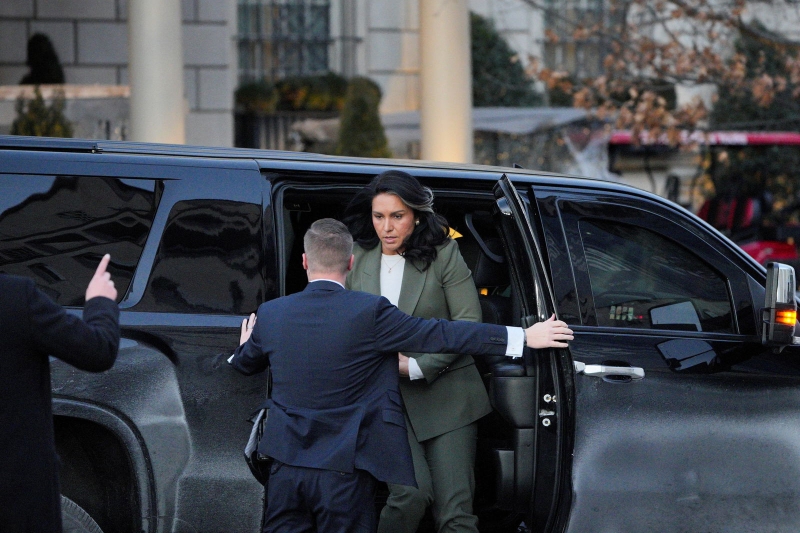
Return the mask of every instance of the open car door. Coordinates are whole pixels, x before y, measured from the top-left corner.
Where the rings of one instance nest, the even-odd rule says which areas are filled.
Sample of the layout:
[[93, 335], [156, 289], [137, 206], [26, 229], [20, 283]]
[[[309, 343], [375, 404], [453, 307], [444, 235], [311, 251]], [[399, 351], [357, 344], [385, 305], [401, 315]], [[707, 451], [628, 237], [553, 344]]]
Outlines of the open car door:
[[[513, 429], [512, 450], [498, 451], [498, 485], [509, 506], [525, 515], [525, 524], [530, 532], [552, 531], [558, 511], [559, 486], [565, 482], [562, 453], [572, 432], [568, 422], [572, 420], [563, 381], [571, 378], [572, 372], [563, 372], [563, 368], [572, 369], [567, 350], [530, 350], [526, 348], [522, 363], [507, 363], [494, 366], [490, 390], [490, 397], [494, 408]], [[503, 175], [494, 187], [496, 224], [500, 229], [511, 267], [512, 286], [521, 307], [520, 325], [526, 327], [549, 318], [555, 311], [553, 294], [539, 237], [541, 225], [536, 222], [537, 215], [529, 202], [521, 197], [507, 176]]]

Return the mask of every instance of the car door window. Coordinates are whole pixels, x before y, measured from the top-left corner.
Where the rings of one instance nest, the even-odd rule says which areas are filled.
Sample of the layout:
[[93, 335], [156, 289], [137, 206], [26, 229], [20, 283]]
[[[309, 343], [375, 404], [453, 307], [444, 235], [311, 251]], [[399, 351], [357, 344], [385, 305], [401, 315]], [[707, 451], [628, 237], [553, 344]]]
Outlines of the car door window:
[[83, 306], [86, 287], [104, 253], [111, 253], [110, 271], [121, 297], [126, 293], [151, 227], [156, 207], [156, 181], [148, 179], [127, 179], [87, 176], [3, 175], [4, 196], [0, 197], [0, 272], [32, 278], [43, 291], [60, 305]]
[[256, 204], [221, 200], [190, 200], [176, 203], [170, 213], [143, 297], [136, 307], [137, 311], [243, 314], [254, 311], [264, 299], [259, 249], [261, 244], [260, 223], [260, 206]]
[[599, 326], [714, 332], [733, 332], [732, 307], [725, 278], [689, 250], [657, 233], [641, 227], [604, 220], [582, 219], [579, 224], [597, 320]]

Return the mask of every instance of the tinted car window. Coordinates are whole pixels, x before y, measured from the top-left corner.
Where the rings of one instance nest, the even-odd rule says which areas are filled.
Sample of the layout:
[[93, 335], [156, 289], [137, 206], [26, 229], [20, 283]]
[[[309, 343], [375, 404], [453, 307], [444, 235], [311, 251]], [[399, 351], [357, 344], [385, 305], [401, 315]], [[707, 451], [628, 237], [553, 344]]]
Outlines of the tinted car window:
[[659, 234], [637, 226], [594, 220], [582, 220], [579, 224], [599, 326], [664, 329], [714, 332], [732, 332], [731, 305], [725, 279], [693, 253]]
[[246, 314], [255, 311], [264, 298], [259, 249], [260, 239], [260, 206], [243, 202], [211, 200], [178, 201], [172, 209], [161, 240], [147, 288], [140, 303], [136, 306], [137, 310], [168, 312], [220, 313]]
[[3, 193], [0, 199], [0, 272], [31, 277], [43, 291], [60, 304], [70, 306], [83, 305], [86, 286], [103, 254], [110, 253], [112, 258], [109, 268], [120, 296], [125, 294], [140, 257], [154, 217], [156, 198], [154, 180], [141, 180], [72, 176], [29, 176], [3, 175]]

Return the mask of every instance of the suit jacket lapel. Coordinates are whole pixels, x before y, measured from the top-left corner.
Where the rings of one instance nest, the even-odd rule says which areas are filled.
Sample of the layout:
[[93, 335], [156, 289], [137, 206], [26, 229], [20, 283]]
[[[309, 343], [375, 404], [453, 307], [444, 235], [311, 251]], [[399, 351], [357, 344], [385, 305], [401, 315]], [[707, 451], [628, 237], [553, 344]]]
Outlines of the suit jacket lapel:
[[[398, 308], [407, 314], [412, 315], [421, 297], [428, 271], [423, 272], [411, 261], [406, 261], [404, 269], [401, 294], [398, 303]], [[360, 272], [360, 290], [373, 294], [380, 295], [381, 246], [379, 245], [370, 250], [365, 251]]]
[[381, 294], [380, 289], [381, 249], [380, 244], [372, 249], [365, 252], [360, 273], [361, 279], [361, 285], [360, 290], [377, 295]]
[[406, 314], [413, 315], [415, 309], [421, 296], [429, 269], [423, 272], [411, 261], [406, 260], [404, 268], [402, 288], [398, 303], [398, 308]]

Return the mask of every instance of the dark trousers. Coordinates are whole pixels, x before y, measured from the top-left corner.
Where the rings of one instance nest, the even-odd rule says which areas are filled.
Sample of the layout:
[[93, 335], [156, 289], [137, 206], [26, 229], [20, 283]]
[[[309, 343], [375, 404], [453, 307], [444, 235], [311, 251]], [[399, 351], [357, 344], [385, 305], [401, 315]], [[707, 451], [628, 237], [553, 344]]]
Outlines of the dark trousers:
[[374, 533], [376, 526], [376, 512], [374, 502], [376, 480], [372, 475], [360, 469], [350, 473], [293, 466], [274, 461], [268, 483], [263, 533]]

